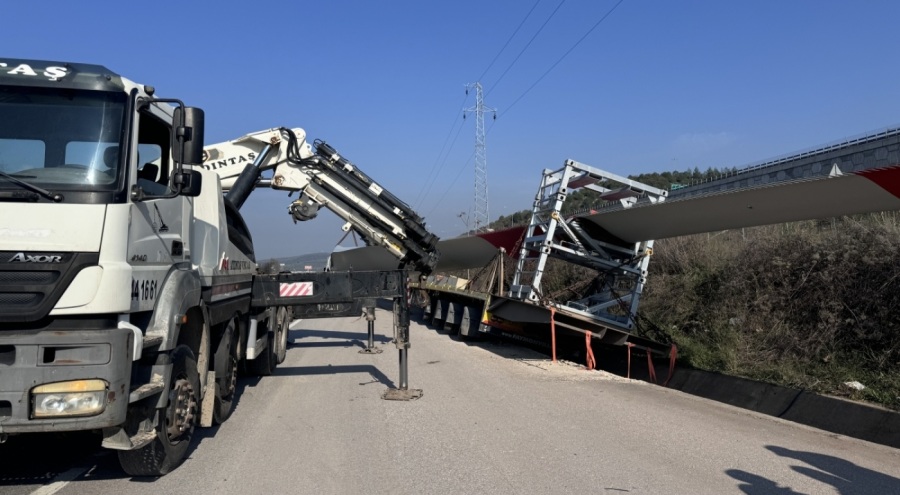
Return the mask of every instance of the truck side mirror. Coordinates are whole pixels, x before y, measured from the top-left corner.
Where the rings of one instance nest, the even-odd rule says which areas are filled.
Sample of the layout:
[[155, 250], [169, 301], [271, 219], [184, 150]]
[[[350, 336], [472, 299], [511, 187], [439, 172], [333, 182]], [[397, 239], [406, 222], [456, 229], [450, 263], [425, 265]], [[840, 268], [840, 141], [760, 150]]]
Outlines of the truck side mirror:
[[203, 109], [194, 107], [180, 107], [176, 107], [174, 116], [173, 157], [176, 163], [193, 164], [203, 164], [203, 154], [205, 121]]
[[198, 170], [186, 170], [188, 171], [178, 172], [172, 178], [174, 187], [180, 196], [181, 195], [191, 197], [195, 197], [200, 195], [202, 186], [202, 176]]

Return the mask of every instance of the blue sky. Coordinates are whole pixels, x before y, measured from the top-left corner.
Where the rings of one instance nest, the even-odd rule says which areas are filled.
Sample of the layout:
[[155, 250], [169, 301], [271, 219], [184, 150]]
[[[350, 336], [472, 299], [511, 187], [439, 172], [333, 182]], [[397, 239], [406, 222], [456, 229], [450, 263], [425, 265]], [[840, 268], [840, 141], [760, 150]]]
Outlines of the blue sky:
[[[3, 56], [101, 64], [135, 81], [155, 86], [160, 97], [177, 97], [206, 110], [208, 144], [233, 139], [246, 133], [278, 126], [303, 127], [310, 137], [327, 141], [426, 218], [429, 229], [446, 239], [466, 229], [458, 213], [471, 211], [474, 194], [474, 119], [462, 120], [463, 109], [474, 105], [474, 94], [465, 97], [465, 84], [480, 80], [486, 89], [486, 105], [497, 109], [498, 120], [486, 120], [490, 217], [530, 208], [543, 168], [558, 168], [569, 158], [622, 175], [693, 168], [739, 166], [900, 123], [896, 22], [900, 15], [900, 2], [625, 0], [585, 38], [586, 34], [619, 0], [335, 1], [325, 2], [108, 2], [16, 2], [4, 7]], [[258, 256], [263, 259], [330, 250], [341, 237], [340, 221], [328, 212], [309, 222], [294, 225], [285, 209], [291, 200], [282, 192], [260, 190], [241, 209], [252, 229]]]

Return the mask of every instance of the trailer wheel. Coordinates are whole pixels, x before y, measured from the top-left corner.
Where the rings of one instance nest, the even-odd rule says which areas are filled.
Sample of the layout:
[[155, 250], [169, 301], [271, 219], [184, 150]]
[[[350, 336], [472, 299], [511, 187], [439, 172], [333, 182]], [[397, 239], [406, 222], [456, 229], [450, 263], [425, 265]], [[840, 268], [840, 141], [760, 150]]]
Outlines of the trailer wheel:
[[477, 306], [472, 306], [466, 305], [463, 309], [461, 320], [461, 324], [458, 335], [461, 340], [473, 340], [478, 338], [479, 334], [478, 330], [480, 325], [482, 313]]
[[440, 299], [435, 299], [432, 308], [431, 318], [429, 323], [436, 328], [442, 327], [443, 323], [443, 306], [445, 303]]
[[435, 297], [431, 297], [431, 310], [425, 323], [432, 325], [437, 325], [439, 320], [441, 319], [441, 300]]
[[289, 319], [288, 313], [285, 307], [278, 307], [276, 319], [277, 323], [275, 340], [276, 344], [275, 351], [277, 364], [283, 363], [286, 357], [288, 335], [291, 321]]
[[463, 304], [456, 302], [448, 302], [447, 316], [444, 323], [444, 329], [448, 331], [449, 335], [457, 335], [460, 331], [463, 314]]
[[226, 326], [214, 357], [215, 385], [215, 391], [213, 411], [213, 420], [217, 425], [224, 422], [232, 415], [234, 397], [236, 389], [240, 353], [239, 339], [236, 321], [233, 317]]
[[440, 299], [438, 308], [436, 311], [434, 326], [440, 332], [446, 331], [447, 322], [451, 311], [450, 307], [451, 303], [445, 299]]
[[157, 436], [153, 441], [140, 449], [118, 452], [119, 461], [123, 471], [132, 476], [158, 476], [166, 474], [181, 464], [186, 455], [199, 414], [199, 398], [200, 384], [195, 358], [189, 347], [180, 344], [172, 353], [172, 377], [169, 392], [169, 402], [166, 408], [157, 410], [155, 416]]
[[425, 303], [422, 309], [422, 322], [426, 325], [430, 323], [433, 315], [434, 303], [434, 298], [430, 298], [425, 301]]

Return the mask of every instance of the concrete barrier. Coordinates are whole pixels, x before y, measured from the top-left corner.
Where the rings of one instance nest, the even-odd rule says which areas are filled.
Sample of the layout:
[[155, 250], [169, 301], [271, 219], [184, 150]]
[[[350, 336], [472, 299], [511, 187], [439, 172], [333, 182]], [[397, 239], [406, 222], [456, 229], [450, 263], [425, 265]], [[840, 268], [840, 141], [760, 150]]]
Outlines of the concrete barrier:
[[752, 380], [699, 370], [678, 368], [669, 382], [668, 387], [691, 394], [839, 434], [900, 449], [900, 413], [878, 406], [765, 383]]

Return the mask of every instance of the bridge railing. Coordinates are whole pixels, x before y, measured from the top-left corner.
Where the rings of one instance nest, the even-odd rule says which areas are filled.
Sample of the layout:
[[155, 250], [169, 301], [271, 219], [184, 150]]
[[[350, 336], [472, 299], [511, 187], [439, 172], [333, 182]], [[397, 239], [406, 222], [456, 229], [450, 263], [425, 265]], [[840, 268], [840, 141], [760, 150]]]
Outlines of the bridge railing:
[[893, 136], [900, 135], [900, 124], [890, 127], [833, 141], [829, 143], [798, 152], [794, 152], [777, 156], [760, 162], [754, 162], [729, 172], [712, 177], [680, 185], [674, 190], [679, 190], [690, 187], [756, 171], [816, 155], [838, 150], [857, 145]]

